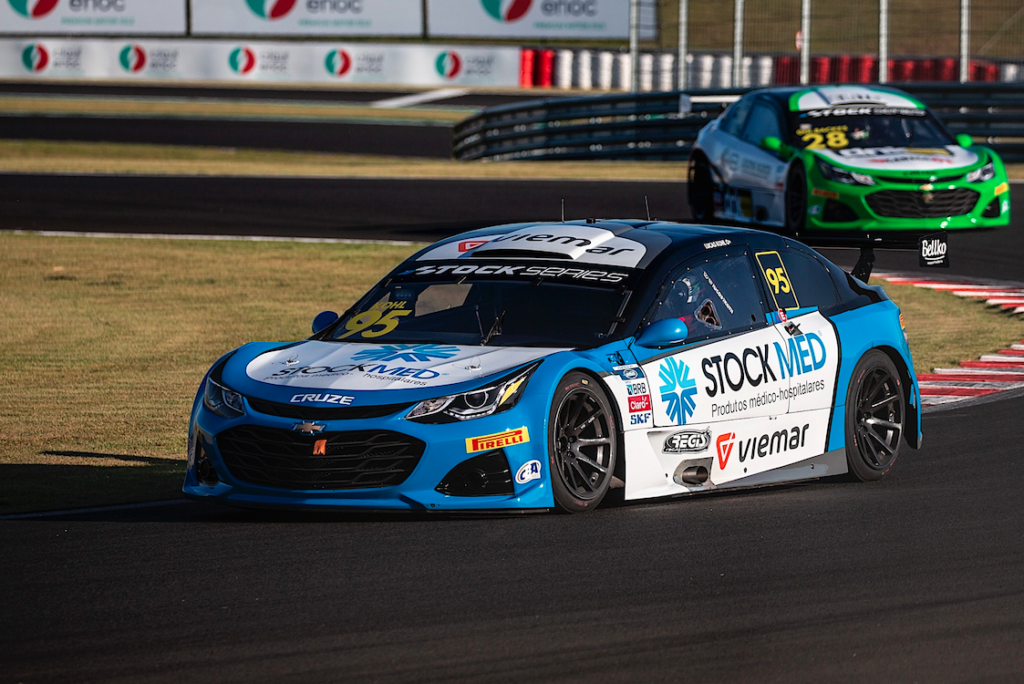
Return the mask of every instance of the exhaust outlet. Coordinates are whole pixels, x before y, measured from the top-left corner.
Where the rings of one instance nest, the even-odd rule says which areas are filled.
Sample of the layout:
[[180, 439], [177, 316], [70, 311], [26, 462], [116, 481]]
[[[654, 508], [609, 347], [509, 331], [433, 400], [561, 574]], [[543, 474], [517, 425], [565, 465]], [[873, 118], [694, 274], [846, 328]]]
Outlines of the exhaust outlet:
[[704, 466], [691, 466], [684, 469], [681, 473], [677, 472], [674, 478], [677, 484], [702, 485], [709, 479], [709, 470]]

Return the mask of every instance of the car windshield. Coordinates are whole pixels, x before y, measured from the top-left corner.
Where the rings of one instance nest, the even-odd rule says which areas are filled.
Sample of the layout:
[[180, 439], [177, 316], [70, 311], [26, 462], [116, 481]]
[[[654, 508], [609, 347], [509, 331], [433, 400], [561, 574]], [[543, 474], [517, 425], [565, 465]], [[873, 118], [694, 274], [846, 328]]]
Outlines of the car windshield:
[[896, 108], [868, 107], [834, 107], [836, 108], [790, 113], [790, 143], [800, 148], [839, 150], [849, 148], [873, 148], [894, 147], [941, 148], [955, 143], [927, 110]]
[[[378, 341], [502, 346], [591, 347], [607, 343], [617, 327], [630, 294], [627, 274], [587, 268], [498, 266], [460, 266], [471, 271], [482, 268], [488, 277], [457, 276], [439, 266], [425, 267], [435, 271], [427, 276], [396, 277], [378, 286], [330, 330], [324, 339], [341, 341], [368, 342]], [[498, 269], [515, 272], [512, 278], [497, 276]]]

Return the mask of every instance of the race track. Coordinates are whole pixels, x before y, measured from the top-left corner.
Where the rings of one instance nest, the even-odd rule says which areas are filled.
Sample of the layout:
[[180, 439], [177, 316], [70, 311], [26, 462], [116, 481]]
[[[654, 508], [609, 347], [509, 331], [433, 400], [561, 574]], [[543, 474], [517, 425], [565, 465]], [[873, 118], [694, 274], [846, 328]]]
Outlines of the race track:
[[826, 482], [656, 504], [606, 508], [581, 516], [464, 517], [316, 516], [231, 511], [189, 503], [119, 512], [0, 522], [0, 650], [4, 682], [627, 682], [1017, 682], [1024, 671], [1024, 511], [1018, 503], [1024, 479], [1020, 456], [1022, 396], [1009, 400], [926, 415], [924, 449], [905, 452], [888, 477], [876, 484]]
[[[565, 199], [566, 218], [644, 217], [646, 195], [654, 218], [689, 221], [685, 183], [658, 181], [571, 181], [372, 179], [286, 179], [219, 177], [133, 177], [0, 174], [0, 229], [292, 236], [433, 241], [464, 230], [508, 222], [559, 219], [561, 200]], [[1018, 219], [1016, 225], [1003, 229], [951, 235], [951, 273], [964, 276], [1019, 281], [1024, 280], [1024, 232]], [[877, 251], [877, 270], [919, 270], [916, 252]], [[848, 269], [857, 261], [856, 250], [821, 250], [827, 256]], [[1012, 215], [1024, 217], [1024, 185], [1013, 184]], [[934, 274], [947, 273], [945, 269], [927, 269]]]

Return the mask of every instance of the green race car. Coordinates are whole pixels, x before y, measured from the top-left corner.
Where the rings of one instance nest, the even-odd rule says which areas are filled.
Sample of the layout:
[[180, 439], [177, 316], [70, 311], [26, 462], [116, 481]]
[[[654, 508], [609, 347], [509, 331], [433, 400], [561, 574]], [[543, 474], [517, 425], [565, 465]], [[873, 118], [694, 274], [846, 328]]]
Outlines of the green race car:
[[778, 87], [750, 92], [731, 105], [721, 117], [701, 129], [690, 156], [688, 195], [693, 218], [703, 223], [717, 219], [777, 227], [797, 234], [861, 235], [879, 231], [907, 231], [919, 234], [933, 231], [986, 228], [1009, 225], [1010, 195], [1004, 164], [993, 150], [975, 144], [966, 134], [953, 137], [920, 101], [894, 88], [854, 86]]

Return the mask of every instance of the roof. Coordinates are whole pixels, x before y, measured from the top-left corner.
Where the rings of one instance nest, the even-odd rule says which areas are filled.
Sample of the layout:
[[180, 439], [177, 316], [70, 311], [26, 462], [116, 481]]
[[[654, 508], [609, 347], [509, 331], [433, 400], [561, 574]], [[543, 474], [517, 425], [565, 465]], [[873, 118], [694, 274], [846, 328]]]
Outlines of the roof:
[[810, 87], [802, 86], [765, 89], [753, 92], [764, 94], [774, 99], [787, 111], [806, 111], [816, 109], [825, 109], [838, 106], [863, 105], [870, 105], [896, 108], [925, 109], [926, 105], [903, 91], [883, 86], [846, 85], [824, 85]]
[[699, 251], [710, 249], [710, 245], [744, 234], [761, 234], [746, 228], [684, 224], [656, 221], [587, 219], [556, 223], [540, 222], [502, 225], [462, 234], [436, 243], [414, 257], [418, 261], [453, 260], [472, 260], [482, 258], [508, 258], [565, 261], [584, 264], [638, 268], [646, 268], [657, 255], [669, 248]]

